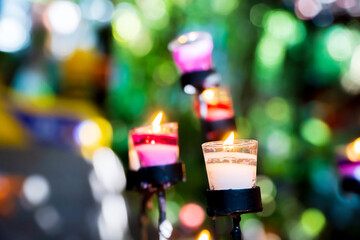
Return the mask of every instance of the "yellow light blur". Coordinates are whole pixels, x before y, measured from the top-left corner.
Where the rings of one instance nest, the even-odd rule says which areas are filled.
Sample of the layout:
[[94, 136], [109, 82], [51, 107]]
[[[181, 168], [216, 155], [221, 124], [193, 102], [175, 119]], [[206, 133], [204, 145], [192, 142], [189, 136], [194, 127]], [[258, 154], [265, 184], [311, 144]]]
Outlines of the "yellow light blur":
[[81, 122], [79, 126], [78, 125], [78, 130], [77, 134], [78, 144], [82, 146], [90, 146], [94, 145], [99, 142], [102, 136], [102, 134], [100, 128], [98, 124], [91, 120], [86, 120], [82, 122]]
[[210, 103], [210, 104], [214, 102], [215, 94], [215, 93], [214, 89], [205, 89], [207, 90], [203, 91], [202, 95], [203, 95], [205, 102]]
[[211, 240], [211, 236], [209, 231], [205, 229], [201, 231], [197, 239], [198, 240]]
[[357, 138], [355, 141], [347, 145], [346, 150], [346, 154], [349, 160], [355, 162], [360, 161], [360, 138]]
[[234, 132], [231, 132], [230, 134], [224, 142], [223, 144], [224, 146], [227, 145], [232, 145], [234, 142], [235, 135]]
[[155, 133], [159, 133], [161, 130], [160, 124], [163, 116], [163, 113], [161, 112], [159, 112], [155, 118], [152, 123], [153, 128], [153, 132]]
[[178, 37], [178, 42], [181, 44], [183, 44], [187, 42], [187, 37], [185, 35], [181, 35], [183, 36]]

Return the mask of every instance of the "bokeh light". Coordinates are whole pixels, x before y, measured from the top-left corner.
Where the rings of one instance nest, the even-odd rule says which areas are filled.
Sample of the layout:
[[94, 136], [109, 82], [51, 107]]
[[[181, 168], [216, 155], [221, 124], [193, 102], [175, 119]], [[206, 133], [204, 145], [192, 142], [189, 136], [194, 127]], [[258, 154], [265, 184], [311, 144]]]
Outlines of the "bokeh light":
[[4, 36], [0, 38], [0, 51], [7, 52], [15, 52], [20, 50], [26, 46], [29, 42], [30, 36], [29, 32], [25, 25], [23, 24], [15, 18], [5, 17], [1, 17], [0, 20], [0, 36]]
[[322, 231], [325, 226], [326, 222], [326, 219], [324, 215], [321, 211], [317, 209], [312, 208], [310, 209], [305, 210], [301, 216], [301, 225], [306, 234], [310, 236], [311, 237], [316, 237]]
[[296, 0], [295, 5], [295, 12], [298, 18], [303, 19], [311, 19], [315, 17], [322, 9], [322, 6], [320, 2], [316, 0]]
[[307, 120], [301, 125], [301, 136], [307, 141], [314, 145], [318, 146], [322, 146], [329, 142], [331, 136], [331, 132], [330, 129], [326, 123], [318, 119], [312, 118]]
[[209, 231], [205, 229], [201, 231], [197, 239], [198, 240], [211, 240], [211, 236]]
[[343, 27], [337, 26], [333, 27], [329, 34], [327, 41], [327, 48], [330, 55], [333, 59], [339, 61], [343, 61], [349, 59], [352, 55], [353, 48], [352, 43], [352, 35], [350, 31]]
[[80, 23], [81, 19], [81, 13], [80, 9], [78, 5], [70, 1], [60, 0], [62, 1], [55, 1], [49, 5], [48, 10], [47, 8], [47, 13], [44, 18], [44, 23], [48, 28], [51, 32], [58, 34], [63, 34], [65, 35], [74, 33], [78, 27]]
[[204, 211], [200, 205], [194, 203], [190, 203], [185, 205], [181, 208], [181, 209], [179, 213], [179, 217], [181, 224], [188, 228], [193, 229], [200, 227], [202, 223], [203, 223], [205, 219], [205, 215]]
[[26, 179], [23, 186], [23, 191], [25, 198], [27, 202], [34, 206], [36, 206], [46, 202], [50, 195], [50, 186], [46, 178], [40, 175], [32, 175], [27, 178]]
[[74, 135], [74, 137], [77, 143], [81, 146], [91, 146], [95, 145], [101, 141], [102, 135], [101, 130], [98, 124], [95, 122], [91, 120], [86, 120], [82, 122], [75, 128]]

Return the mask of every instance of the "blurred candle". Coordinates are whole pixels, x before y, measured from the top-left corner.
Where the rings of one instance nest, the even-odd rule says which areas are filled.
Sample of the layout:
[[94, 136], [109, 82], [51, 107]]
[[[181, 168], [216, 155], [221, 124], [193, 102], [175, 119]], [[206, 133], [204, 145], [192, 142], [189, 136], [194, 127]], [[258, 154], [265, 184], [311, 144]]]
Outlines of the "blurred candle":
[[217, 141], [204, 143], [202, 146], [206, 167], [210, 190], [244, 189], [254, 187], [256, 183], [257, 146], [257, 141], [253, 140], [234, 140], [234, 134], [233, 131], [225, 141]]
[[168, 47], [171, 52], [172, 52], [175, 63], [179, 69], [183, 74], [192, 72], [197, 71], [204, 71], [208, 70], [212, 68], [212, 61], [211, 56], [213, 48], [213, 44], [211, 35], [206, 32], [192, 32], [181, 35], [177, 38], [171, 42]]
[[179, 153], [178, 142], [178, 135], [177, 133], [178, 127], [177, 123], [170, 123], [160, 124], [162, 116], [162, 113], [159, 113], [151, 125], [141, 127], [133, 129], [131, 135], [133, 141], [134, 147], [139, 159], [141, 167], [147, 167], [163, 165], [176, 163], [178, 158]]
[[230, 94], [228, 90], [224, 88], [217, 87], [213, 88], [207, 89], [200, 94], [199, 99], [200, 100], [199, 105], [199, 110], [201, 118], [207, 121], [214, 121], [228, 119], [234, 117], [234, 113], [232, 105], [232, 102]]

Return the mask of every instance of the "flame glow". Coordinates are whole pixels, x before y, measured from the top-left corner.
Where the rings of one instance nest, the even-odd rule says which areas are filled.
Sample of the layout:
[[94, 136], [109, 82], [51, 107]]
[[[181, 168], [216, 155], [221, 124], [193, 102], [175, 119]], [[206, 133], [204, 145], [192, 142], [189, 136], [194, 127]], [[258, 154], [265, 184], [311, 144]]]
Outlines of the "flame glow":
[[227, 139], [224, 141], [223, 145], [232, 145], [234, 143], [234, 139], [235, 137], [234, 132], [231, 132]]
[[200, 233], [198, 238], [196, 239], [199, 240], [211, 240], [211, 236], [209, 231], [205, 229], [206, 230], [202, 230]]
[[203, 91], [202, 96], [203, 94], [204, 100], [208, 103], [212, 103], [214, 101], [215, 93], [214, 89], [205, 89], [207, 90]]
[[163, 116], [163, 113], [161, 112], [159, 112], [155, 118], [152, 123], [153, 128], [153, 132], [155, 133], [159, 133], [161, 130], [160, 124]]
[[360, 138], [357, 138], [354, 142], [350, 143], [346, 148], [346, 154], [349, 160], [355, 162], [360, 161]]

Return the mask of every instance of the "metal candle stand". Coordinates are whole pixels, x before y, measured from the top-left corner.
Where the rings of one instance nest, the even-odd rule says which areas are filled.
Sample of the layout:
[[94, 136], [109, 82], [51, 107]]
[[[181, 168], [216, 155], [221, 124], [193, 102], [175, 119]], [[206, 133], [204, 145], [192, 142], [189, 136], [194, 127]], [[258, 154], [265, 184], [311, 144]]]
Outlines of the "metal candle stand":
[[222, 216], [231, 216], [233, 219], [233, 228], [231, 232], [232, 238], [235, 240], [242, 240], [240, 225], [241, 218], [241, 214], [260, 212], [262, 211], [262, 204], [261, 200], [260, 187], [256, 186], [257, 187], [246, 189], [234, 189], [224, 190], [206, 190], [207, 205], [208, 203], [207, 213], [210, 217], [214, 218]]
[[220, 83], [220, 77], [213, 68], [209, 70], [201, 71], [196, 71], [188, 73], [182, 74], [180, 78], [181, 85], [184, 90], [188, 86], [190, 86], [196, 89], [197, 93], [200, 93], [206, 89], [218, 86]]
[[[142, 195], [141, 212], [142, 240], [147, 239], [146, 229], [146, 225], [147, 220], [146, 215], [146, 206], [148, 202], [151, 198], [154, 193], [157, 193], [159, 206], [159, 234], [163, 234], [160, 230], [161, 223], [166, 220], [166, 201], [165, 190], [171, 186], [181, 181], [184, 182], [185, 180], [185, 165], [180, 162], [172, 164], [147, 167], [140, 168], [138, 171], [128, 171], [127, 178], [127, 190], [138, 190]], [[163, 237], [166, 239], [168, 238], [165, 236]]]
[[207, 121], [203, 119], [201, 119], [202, 132], [203, 132], [204, 138], [207, 141], [212, 141], [216, 140], [221, 139], [227, 134], [232, 131], [236, 131], [236, 122], [234, 117], [232, 117], [232, 118], [220, 120], [212, 121]]

